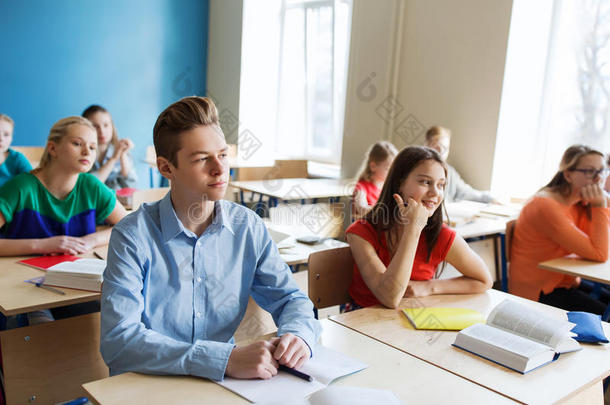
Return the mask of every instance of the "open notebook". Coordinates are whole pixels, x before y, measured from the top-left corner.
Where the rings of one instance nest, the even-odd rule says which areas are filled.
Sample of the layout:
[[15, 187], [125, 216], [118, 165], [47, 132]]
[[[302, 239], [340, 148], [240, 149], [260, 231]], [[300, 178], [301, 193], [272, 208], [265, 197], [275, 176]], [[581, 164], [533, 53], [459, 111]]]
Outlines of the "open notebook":
[[324, 388], [337, 378], [357, 372], [368, 367], [368, 365], [334, 350], [319, 345], [314, 351], [315, 355], [310, 359], [299, 370], [313, 377], [315, 381], [309, 382], [282, 371], [270, 379], [266, 380], [255, 379], [249, 380], [236, 379], [228, 377], [217, 383], [252, 402], [275, 403], [290, 403], [300, 401], [307, 396]]

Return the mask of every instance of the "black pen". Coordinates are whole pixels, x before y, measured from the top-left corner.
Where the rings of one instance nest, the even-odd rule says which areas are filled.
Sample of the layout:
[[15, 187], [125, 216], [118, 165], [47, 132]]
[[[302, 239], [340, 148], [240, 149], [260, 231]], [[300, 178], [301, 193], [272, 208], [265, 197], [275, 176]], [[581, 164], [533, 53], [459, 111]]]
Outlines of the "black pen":
[[280, 371], [284, 371], [297, 377], [306, 380], [306, 381], [313, 382], [314, 378], [309, 375], [292, 368], [288, 367], [284, 365], [279, 365], [279, 369]]

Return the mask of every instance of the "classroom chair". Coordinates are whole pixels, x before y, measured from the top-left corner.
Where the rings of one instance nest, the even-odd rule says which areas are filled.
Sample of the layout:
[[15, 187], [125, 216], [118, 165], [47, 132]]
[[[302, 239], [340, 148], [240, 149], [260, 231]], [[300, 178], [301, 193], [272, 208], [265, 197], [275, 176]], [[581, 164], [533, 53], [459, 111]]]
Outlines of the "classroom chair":
[[353, 260], [350, 247], [340, 247], [342, 248], [331, 249], [315, 252], [310, 255], [308, 261], [308, 295], [314, 306], [314, 316], [318, 319], [318, 310], [332, 306], [339, 305], [343, 305], [351, 301], [348, 291], [351, 282], [353, 270]]
[[37, 167], [41, 159], [45, 147], [31, 146], [12, 146], [11, 149], [15, 150], [23, 154], [30, 163], [34, 169]]
[[506, 229], [504, 237], [503, 235], [502, 258], [501, 256], [502, 263], [501, 286], [503, 292], [508, 292], [508, 264], [510, 261], [510, 250], [515, 227], [516, 223], [516, 220], [511, 220], [506, 223]]
[[154, 202], [159, 200], [163, 198], [169, 191], [169, 187], [159, 187], [161, 188], [156, 188], [137, 190], [133, 193], [131, 206], [133, 211], [137, 210], [142, 203], [149, 202]]

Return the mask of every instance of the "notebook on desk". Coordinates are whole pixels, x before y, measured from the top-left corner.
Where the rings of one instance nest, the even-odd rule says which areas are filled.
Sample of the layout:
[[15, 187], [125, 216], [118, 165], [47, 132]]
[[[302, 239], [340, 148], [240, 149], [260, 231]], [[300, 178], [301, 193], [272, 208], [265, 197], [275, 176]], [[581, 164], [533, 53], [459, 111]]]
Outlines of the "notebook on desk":
[[222, 381], [216, 383], [252, 402], [292, 403], [291, 399], [300, 400], [311, 394], [324, 388], [337, 378], [352, 374], [367, 368], [367, 364], [336, 351], [319, 345], [315, 351], [315, 355], [304, 364], [299, 370], [313, 377], [315, 381], [309, 382], [280, 370], [277, 375], [267, 380], [246, 380], [227, 377]]

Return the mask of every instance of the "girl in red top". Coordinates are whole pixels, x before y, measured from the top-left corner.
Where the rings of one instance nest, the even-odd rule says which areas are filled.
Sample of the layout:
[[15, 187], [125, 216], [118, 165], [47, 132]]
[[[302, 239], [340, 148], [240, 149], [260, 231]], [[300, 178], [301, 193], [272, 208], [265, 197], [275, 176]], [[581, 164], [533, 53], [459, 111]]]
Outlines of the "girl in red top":
[[372, 145], [367, 152], [361, 168], [357, 177], [358, 181], [355, 187], [352, 200], [353, 217], [358, 218], [362, 217], [377, 201], [379, 197], [381, 189], [386, 178], [392, 161], [398, 152], [394, 145], [386, 141], [380, 141]]
[[[355, 303], [361, 307], [379, 304], [396, 309], [403, 297], [417, 297], [435, 294], [454, 294], [483, 292], [491, 287], [492, 281], [488, 270], [481, 258], [474, 253], [460, 236], [442, 223], [442, 204], [447, 172], [445, 163], [437, 152], [427, 147], [414, 146], [403, 149], [396, 157], [392, 165], [378, 201], [364, 218], [351, 225], [346, 232], [355, 263], [352, 281], [349, 292]], [[437, 266], [445, 260], [458, 269], [464, 276], [442, 280], [435, 278]]]

